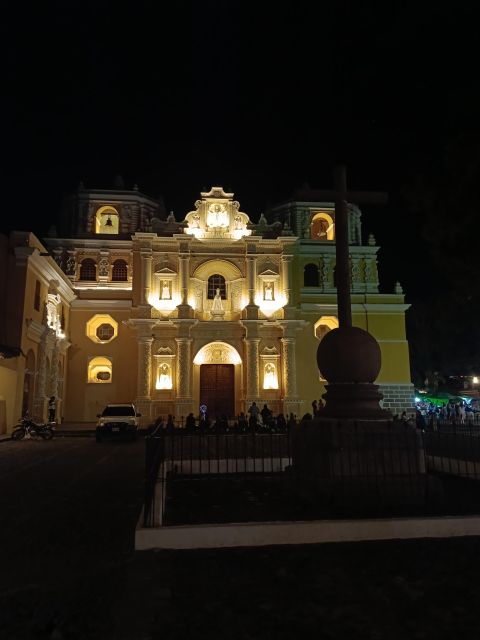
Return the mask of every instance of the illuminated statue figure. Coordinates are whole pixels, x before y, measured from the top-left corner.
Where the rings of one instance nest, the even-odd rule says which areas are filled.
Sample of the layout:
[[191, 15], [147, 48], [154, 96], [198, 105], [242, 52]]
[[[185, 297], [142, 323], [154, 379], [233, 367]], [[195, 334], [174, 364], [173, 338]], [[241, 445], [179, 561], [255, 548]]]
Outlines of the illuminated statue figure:
[[217, 288], [215, 297], [214, 297], [212, 306], [211, 310], [211, 314], [214, 319], [220, 319], [224, 316], [225, 312], [223, 306], [219, 287]]
[[272, 301], [273, 299], [273, 290], [272, 283], [268, 282], [265, 286], [264, 296], [264, 300], [268, 301]]
[[278, 389], [278, 384], [275, 367], [272, 363], [268, 363], [265, 367], [264, 376], [264, 389]]
[[224, 205], [216, 204], [211, 204], [208, 210], [207, 217], [207, 225], [210, 227], [227, 227], [229, 223], [228, 216], [227, 212]]
[[160, 374], [158, 380], [157, 389], [172, 389], [172, 381], [168, 365], [164, 363], [160, 368]]
[[170, 293], [170, 289], [168, 281], [163, 281], [161, 299], [170, 299], [171, 297]]
[[222, 312], [223, 310], [223, 306], [219, 288], [216, 289], [216, 294], [214, 298], [212, 308], [212, 312]]

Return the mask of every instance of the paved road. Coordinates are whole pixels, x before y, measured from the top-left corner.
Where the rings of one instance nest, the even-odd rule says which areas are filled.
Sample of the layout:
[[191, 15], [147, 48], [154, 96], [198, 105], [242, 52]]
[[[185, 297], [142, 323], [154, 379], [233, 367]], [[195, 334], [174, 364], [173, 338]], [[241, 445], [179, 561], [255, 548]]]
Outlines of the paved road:
[[66, 620], [82, 629], [82, 636], [89, 637], [84, 617], [91, 617], [92, 632], [103, 624], [103, 605], [109, 607], [125, 567], [132, 558], [135, 525], [142, 507], [144, 442], [108, 442], [97, 444], [93, 438], [60, 438], [49, 442], [40, 441], [2, 442], [0, 448], [0, 637], [3, 629], [9, 632], [9, 638], [37, 637], [33, 633], [50, 633], [57, 625], [64, 630]]
[[477, 638], [480, 621], [479, 613], [480, 539], [431, 540], [240, 549], [133, 553], [133, 533], [142, 503], [143, 477], [143, 443], [97, 443], [91, 438], [60, 438], [51, 442], [3, 442], [0, 447], [0, 637], [10, 640], [198, 640], [252, 640], [306, 638], [388, 638], [392, 640], [448, 640], [459, 637]]

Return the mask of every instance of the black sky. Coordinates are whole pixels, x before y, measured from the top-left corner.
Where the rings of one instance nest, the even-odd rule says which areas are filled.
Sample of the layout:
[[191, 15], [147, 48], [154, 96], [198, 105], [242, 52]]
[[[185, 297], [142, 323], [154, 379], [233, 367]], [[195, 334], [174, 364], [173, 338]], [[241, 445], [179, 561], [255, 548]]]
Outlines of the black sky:
[[262, 2], [228, 0], [195, 2], [38, 2], [8, 3], [3, 15], [2, 40], [5, 51], [3, 156], [5, 161], [2, 231], [27, 227], [42, 236], [58, 216], [62, 196], [83, 180], [87, 187], [110, 188], [116, 174], [122, 174], [128, 188], [137, 183], [144, 192], [164, 198], [167, 208], [183, 219], [202, 189], [217, 183], [233, 190], [245, 211], [255, 220], [268, 204], [283, 199], [305, 181], [315, 188], [331, 188], [331, 170], [336, 161], [347, 163], [351, 188], [388, 190], [390, 202], [380, 209], [364, 207], [364, 233], [373, 232], [381, 245], [382, 287], [389, 291], [399, 279], [412, 299], [422, 294], [418, 281], [428, 264], [415, 219], [403, 197], [419, 175], [434, 175], [450, 140], [478, 128], [479, 99], [477, 38], [473, 3], [394, 2], [291, 2], [269, 8]]

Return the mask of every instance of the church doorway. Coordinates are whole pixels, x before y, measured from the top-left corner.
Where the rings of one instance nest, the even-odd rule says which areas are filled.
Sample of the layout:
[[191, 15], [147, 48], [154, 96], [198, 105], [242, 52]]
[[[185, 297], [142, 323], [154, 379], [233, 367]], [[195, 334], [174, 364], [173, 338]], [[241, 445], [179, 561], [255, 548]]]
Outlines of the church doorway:
[[200, 368], [200, 404], [207, 405], [207, 413], [211, 421], [217, 416], [225, 415], [232, 418], [235, 414], [234, 364], [203, 364]]

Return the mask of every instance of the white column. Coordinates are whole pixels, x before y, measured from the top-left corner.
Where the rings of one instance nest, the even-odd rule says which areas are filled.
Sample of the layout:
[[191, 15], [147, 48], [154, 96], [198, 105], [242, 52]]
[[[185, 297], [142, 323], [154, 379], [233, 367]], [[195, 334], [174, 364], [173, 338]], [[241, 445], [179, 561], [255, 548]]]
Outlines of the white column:
[[188, 291], [189, 269], [189, 261], [190, 257], [189, 254], [181, 254], [179, 257], [179, 277], [180, 283], [181, 305], [188, 305]]
[[248, 290], [249, 306], [255, 305], [255, 299], [256, 277], [256, 256], [247, 256], [247, 282]]
[[256, 338], [245, 338], [246, 350], [246, 361], [247, 377], [246, 381], [247, 385], [247, 404], [254, 400], [258, 399], [259, 395], [259, 347], [260, 339]]
[[352, 257], [350, 263], [351, 273], [350, 271], [351, 281], [351, 291], [357, 291], [361, 290], [361, 291], [365, 289], [363, 283], [360, 283], [360, 259], [357, 257]]
[[46, 408], [47, 404], [46, 391], [47, 378], [46, 374], [47, 346], [48, 328], [42, 336], [39, 345], [37, 357], [37, 366], [35, 386], [35, 392], [33, 406], [33, 419], [43, 422], [46, 418]]
[[151, 337], [138, 337], [138, 362], [137, 385], [137, 396], [139, 400], [150, 400], [151, 382], [151, 354], [153, 338]]
[[177, 345], [177, 376], [176, 389], [175, 410], [176, 418], [183, 421], [188, 414], [193, 410], [193, 401], [191, 389], [191, 372], [192, 368], [191, 349], [192, 339], [184, 337], [175, 338]]
[[282, 345], [283, 367], [284, 394], [286, 399], [292, 398], [296, 398], [297, 394], [296, 373], [295, 338], [282, 338], [281, 341]]
[[298, 417], [301, 409], [301, 401], [297, 395], [296, 367], [295, 342], [294, 338], [281, 338], [282, 348], [283, 374], [283, 385], [284, 393], [283, 402], [284, 406], [283, 409], [286, 416], [292, 413]]
[[332, 260], [327, 256], [323, 258], [323, 262], [321, 274], [321, 283], [324, 291], [331, 290], [333, 286], [332, 281]]
[[190, 398], [191, 394], [191, 368], [192, 364], [191, 359], [191, 347], [192, 339], [188, 338], [175, 338], [177, 345], [177, 383], [176, 396], [182, 398]]
[[291, 273], [291, 264], [293, 256], [289, 255], [282, 255], [281, 258], [282, 272], [283, 286], [284, 294], [286, 298], [286, 305], [290, 304], [291, 292], [291, 284], [292, 280]]
[[141, 252], [142, 274], [142, 279], [141, 298], [140, 305], [148, 305], [148, 302], [151, 289], [151, 276], [152, 258], [152, 254], [151, 250], [147, 249], [142, 249]]
[[54, 338], [54, 346], [51, 357], [50, 375], [49, 392], [52, 395], [58, 400], [58, 370], [59, 348], [59, 342], [57, 338]]

